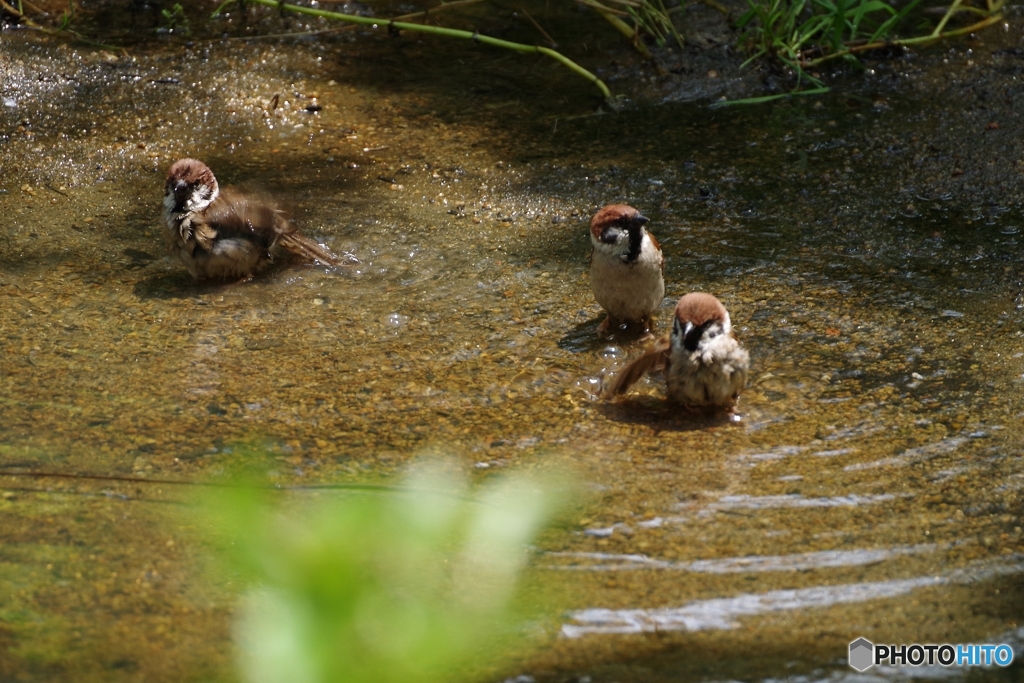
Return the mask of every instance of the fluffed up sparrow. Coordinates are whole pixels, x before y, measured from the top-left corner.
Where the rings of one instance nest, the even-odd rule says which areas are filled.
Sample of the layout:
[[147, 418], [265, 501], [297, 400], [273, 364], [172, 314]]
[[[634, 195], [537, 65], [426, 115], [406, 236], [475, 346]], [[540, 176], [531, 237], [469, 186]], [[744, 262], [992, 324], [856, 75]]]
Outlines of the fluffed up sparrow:
[[201, 161], [186, 158], [177, 161], [169, 168], [165, 188], [163, 217], [169, 251], [181, 260], [195, 279], [223, 279], [246, 278], [253, 276], [273, 261], [273, 254], [278, 246], [306, 261], [317, 261], [329, 265], [341, 265], [342, 259], [315, 242], [301, 235], [285, 218], [280, 209], [260, 198], [250, 197], [229, 188], [221, 190], [212, 171]]
[[664, 335], [613, 379], [602, 393], [607, 398], [624, 393], [647, 373], [664, 367], [668, 397], [687, 407], [708, 410], [733, 410], [746, 383], [749, 366], [749, 355], [739, 344], [732, 332], [729, 313], [718, 299], [707, 293], [690, 293], [680, 299], [676, 307], [672, 331]]
[[628, 205], [614, 204], [603, 207], [591, 220], [590, 234], [593, 248], [590, 263], [590, 279], [595, 298], [608, 314], [597, 332], [604, 337], [620, 324], [642, 323], [647, 331], [652, 325], [652, 315], [662, 302], [665, 290], [663, 276], [663, 256], [658, 242], [644, 227], [650, 220]]

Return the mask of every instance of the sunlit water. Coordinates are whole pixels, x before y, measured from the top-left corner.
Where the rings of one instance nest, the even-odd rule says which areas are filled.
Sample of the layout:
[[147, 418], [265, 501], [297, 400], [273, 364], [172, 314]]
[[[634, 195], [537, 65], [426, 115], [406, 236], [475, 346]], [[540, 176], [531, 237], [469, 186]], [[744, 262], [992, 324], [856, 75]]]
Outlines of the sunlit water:
[[[703, 104], [650, 107], [592, 117], [588, 86], [545, 66], [538, 74], [505, 63], [497, 87], [477, 71], [449, 74], [434, 84], [366, 72], [371, 57], [384, 68], [403, 62], [385, 42], [332, 42], [322, 46], [215, 43], [123, 58], [18, 36], [5, 44], [2, 166], [0, 466], [27, 470], [205, 481], [255, 457], [282, 485], [385, 477], [422, 454], [452, 454], [482, 476], [506, 467], [569, 461], [592, 492], [574, 525], [541, 538], [528, 581], [566, 610], [515, 673], [546, 680], [846, 679], [846, 643], [860, 636], [889, 643], [1021, 642], [1019, 576], [1024, 566], [1020, 521], [1022, 373], [1018, 211], [993, 204], [975, 189], [949, 193], [950, 172], [924, 177], [937, 165], [918, 99], [898, 97], [884, 84], [849, 97], [711, 112]], [[0, 482], [0, 678], [15, 680], [189, 680], [230, 677], [230, 588], [205, 583], [193, 529], [162, 524], [163, 509], [188, 495], [172, 485], [4, 477]], [[600, 313], [586, 281], [589, 214], [611, 200], [642, 209], [665, 250], [668, 297], [657, 319], [664, 330], [676, 298], [692, 290], [712, 291], [726, 304], [754, 367], [737, 423], [701, 421], [664, 404], [662, 378], [653, 376], [618, 404], [595, 401], [594, 387], [642, 348], [635, 339], [597, 340]], [[197, 285], [164, 254], [159, 214], [164, 169], [183, 155], [202, 157], [224, 183], [257, 186], [289, 207], [303, 231], [361, 262], [335, 270], [285, 263], [251, 283]], [[470, 72], [491, 90], [469, 97]], [[496, 59], [464, 47], [466, 60]]]

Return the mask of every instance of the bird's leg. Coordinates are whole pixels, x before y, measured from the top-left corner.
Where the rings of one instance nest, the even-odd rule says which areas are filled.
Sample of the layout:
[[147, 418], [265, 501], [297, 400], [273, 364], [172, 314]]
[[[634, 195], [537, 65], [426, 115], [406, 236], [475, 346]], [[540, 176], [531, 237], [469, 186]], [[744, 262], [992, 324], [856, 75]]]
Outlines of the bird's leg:
[[653, 330], [655, 328], [653, 314], [647, 317], [644, 321], [644, 332], [639, 341], [644, 343], [654, 340], [655, 336]]

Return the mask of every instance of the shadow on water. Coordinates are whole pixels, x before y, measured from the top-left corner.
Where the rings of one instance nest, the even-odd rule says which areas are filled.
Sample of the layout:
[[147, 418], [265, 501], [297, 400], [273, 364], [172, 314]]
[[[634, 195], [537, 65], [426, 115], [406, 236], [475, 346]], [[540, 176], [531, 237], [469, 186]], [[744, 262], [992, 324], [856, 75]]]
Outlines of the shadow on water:
[[598, 329], [606, 317], [603, 311], [599, 316], [577, 324], [570, 329], [557, 343], [560, 348], [573, 353], [593, 353], [605, 347], [618, 344], [629, 345], [653, 341], [651, 336], [642, 324], [623, 324], [605, 336], [598, 335]]
[[598, 404], [598, 410], [606, 419], [616, 422], [648, 427], [654, 435], [664, 432], [682, 432], [711, 429], [732, 425], [739, 429], [744, 429], [741, 420], [719, 412], [712, 414], [689, 410], [673, 403], [662, 396], [632, 396]]
[[136, 283], [133, 288], [133, 292], [140, 299], [173, 299], [192, 298], [206, 294], [212, 294], [225, 291], [230, 288], [242, 286], [242, 283], [197, 282], [186, 272], [179, 272], [169, 273], [163, 272], [150, 275]]

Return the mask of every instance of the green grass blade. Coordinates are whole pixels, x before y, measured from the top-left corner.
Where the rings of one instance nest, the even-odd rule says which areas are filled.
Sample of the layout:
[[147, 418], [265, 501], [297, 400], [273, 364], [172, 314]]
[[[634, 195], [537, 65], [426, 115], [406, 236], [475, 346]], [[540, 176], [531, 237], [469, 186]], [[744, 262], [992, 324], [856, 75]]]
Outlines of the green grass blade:
[[795, 91], [787, 93], [736, 100], [728, 100], [716, 102], [710, 105], [710, 108], [715, 109], [731, 106], [742, 105], [759, 104], [797, 96], [820, 95], [829, 92], [830, 88], [823, 86], [815, 89], [800, 91]]

